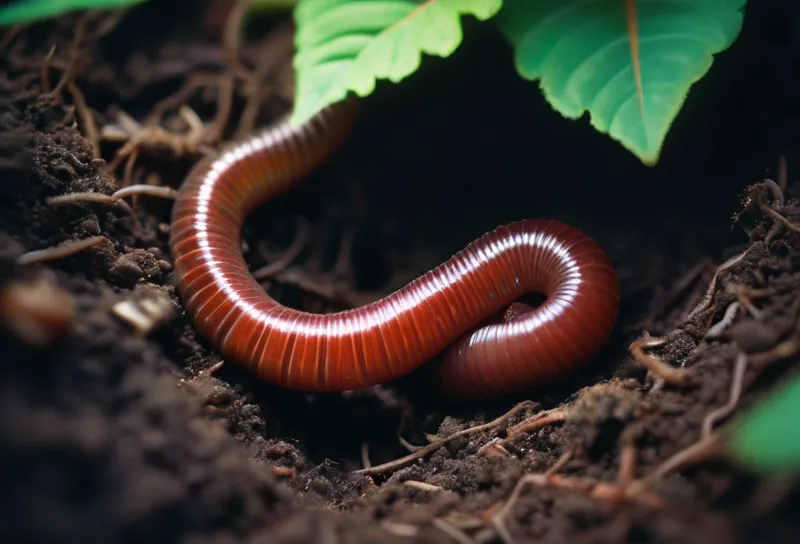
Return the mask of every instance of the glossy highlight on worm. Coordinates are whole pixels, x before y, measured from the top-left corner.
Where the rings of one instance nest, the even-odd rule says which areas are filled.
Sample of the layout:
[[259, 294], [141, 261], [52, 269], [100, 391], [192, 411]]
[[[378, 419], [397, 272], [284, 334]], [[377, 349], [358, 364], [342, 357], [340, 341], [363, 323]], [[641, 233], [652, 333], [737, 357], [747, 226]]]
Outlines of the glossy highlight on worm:
[[[582, 231], [558, 221], [537, 219], [515, 222], [485, 234], [444, 263], [379, 301], [359, 308], [328, 314], [310, 314], [278, 304], [253, 278], [240, 250], [243, 220], [255, 208], [309, 174], [341, 145], [355, 120], [355, 105], [349, 100], [328, 107], [301, 126], [294, 127], [284, 120], [194, 168], [180, 189], [173, 211], [170, 238], [179, 295], [195, 327], [227, 360], [243, 366], [266, 381], [290, 389], [309, 392], [344, 391], [389, 382], [430, 361], [439, 390], [450, 397], [473, 398], [495, 396], [554, 382], [585, 364], [605, 345], [617, 319], [619, 296], [618, 278], [604, 250]], [[526, 293], [540, 293], [547, 299], [534, 309], [513, 302]], [[511, 304], [525, 310], [497, 318]]]

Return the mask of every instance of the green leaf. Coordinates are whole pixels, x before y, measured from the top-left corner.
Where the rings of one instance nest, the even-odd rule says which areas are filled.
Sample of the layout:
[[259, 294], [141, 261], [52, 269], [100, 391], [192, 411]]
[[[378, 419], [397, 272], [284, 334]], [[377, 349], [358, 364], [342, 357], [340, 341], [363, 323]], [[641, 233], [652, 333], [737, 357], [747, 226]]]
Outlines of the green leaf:
[[55, 17], [70, 11], [94, 9], [98, 10], [123, 7], [140, 3], [147, 0], [19, 0], [16, 2], [0, 8], [0, 26], [9, 26], [34, 22], [38, 20]]
[[295, 9], [294, 16], [297, 29], [294, 65], [296, 76], [296, 99], [291, 122], [300, 124], [326, 106], [341, 100], [352, 90], [362, 97], [372, 93], [378, 79], [387, 79], [396, 83], [414, 72], [420, 65], [422, 53], [444, 57], [453, 53], [462, 41], [461, 15], [470, 14], [481, 20], [490, 19], [500, 8], [503, 0], [300, 0]]
[[746, 467], [757, 472], [767, 474], [796, 473], [800, 472], [800, 430], [798, 426], [797, 418], [800, 413], [800, 374], [786, 385], [777, 390], [742, 416], [733, 426], [733, 432], [727, 444], [727, 454]]
[[[494, 20], [514, 48], [516, 69], [525, 79], [538, 80], [546, 98], [554, 108], [567, 118], [577, 118], [588, 111], [594, 128], [611, 136], [650, 166], [657, 163], [668, 131], [681, 108], [692, 85], [706, 74], [712, 65], [713, 55], [729, 48], [741, 30], [745, 0], [633, 0], [625, 0], [507, 0]], [[637, 89], [633, 58], [637, 51], [628, 33], [630, 29], [638, 29], [638, 54], [641, 76], [641, 96], [637, 96]], [[635, 19], [628, 21], [631, 11]]]

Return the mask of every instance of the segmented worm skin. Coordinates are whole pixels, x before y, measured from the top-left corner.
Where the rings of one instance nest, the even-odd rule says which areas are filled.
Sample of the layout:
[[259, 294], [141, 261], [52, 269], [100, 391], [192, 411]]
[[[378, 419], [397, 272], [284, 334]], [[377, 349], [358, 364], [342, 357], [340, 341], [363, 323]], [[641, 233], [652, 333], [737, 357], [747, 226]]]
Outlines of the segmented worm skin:
[[[253, 278], [240, 250], [243, 220], [256, 207], [311, 172], [341, 145], [355, 117], [354, 105], [347, 100], [328, 108], [298, 128], [283, 121], [194, 169], [181, 188], [173, 209], [170, 244], [174, 259], [178, 293], [197, 330], [229, 361], [238, 363], [268, 382], [291, 389], [309, 392], [344, 391], [391, 381], [434, 359], [436, 384], [444, 395], [460, 397], [488, 397], [548, 383], [565, 376], [590, 360], [605, 344], [616, 322], [619, 297], [618, 278], [603, 248], [578, 229], [553, 220], [526, 220], [503, 226], [479, 238], [449, 260], [385, 298], [363, 307], [331, 314], [310, 314], [278, 304]], [[524, 293], [537, 292], [547, 296], [544, 303], [509, 320], [492, 318]]]

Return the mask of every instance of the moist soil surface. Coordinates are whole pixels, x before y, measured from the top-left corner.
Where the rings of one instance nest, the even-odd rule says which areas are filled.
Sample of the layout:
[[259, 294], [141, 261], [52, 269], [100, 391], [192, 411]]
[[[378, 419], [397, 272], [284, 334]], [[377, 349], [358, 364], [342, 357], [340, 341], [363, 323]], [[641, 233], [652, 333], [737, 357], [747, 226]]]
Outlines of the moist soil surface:
[[[586, 368], [561, 382], [492, 401], [445, 403], [414, 374], [389, 384], [347, 393], [305, 394], [274, 388], [224, 360], [195, 332], [175, 293], [168, 237], [171, 200], [142, 194], [121, 202], [49, 202], [52, 197], [86, 192], [108, 195], [132, 183], [177, 188], [200, 156], [274, 121], [292, 106], [291, 29], [284, 15], [251, 20], [237, 56], [245, 72], [235, 72], [222, 45], [229, 1], [198, 8], [193, 1], [148, 2], [116, 18], [73, 15], [3, 35], [0, 97], [0, 276], [3, 351], [0, 384], [0, 432], [3, 479], [0, 538], [3, 542], [232, 542], [306, 543], [429, 542], [796, 542], [800, 536], [796, 485], [757, 477], [729, 460], [705, 460], [653, 479], [646, 490], [624, 496], [620, 480], [645, 477], [700, 438], [707, 415], [728, 404], [733, 385], [742, 385], [741, 398], [713, 424], [719, 428], [798, 371], [800, 297], [800, 236], [790, 226], [800, 215], [791, 180], [798, 163], [797, 7], [773, 0], [748, 4], [742, 35], [693, 88], [667, 139], [659, 166], [650, 169], [584, 120], [566, 121], [546, 103], [536, 85], [517, 77], [509, 47], [490, 25], [466, 23], [464, 44], [448, 59], [426, 58], [420, 71], [399, 85], [382, 84], [361, 105], [358, 124], [342, 149], [293, 189], [260, 207], [245, 223], [243, 250], [252, 271], [260, 269], [267, 292], [286, 305], [312, 312], [333, 312], [383, 297], [500, 224], [534, 216], [561, 219], [586, 231], [607, 249], [619, 274], [622, 291], [619, 322], [607, 346]], [[29, 252], [87, 239], [97, 243], [71, 255], [44, 261]], [[647, 371], [641, 362], [653, 355], [680, 374], [677, 382]], [[665, 339], [636, 358], [628, 347], [645, 334]], [[460, 431], [496, 420], [493, 425], [417, 450]], [[191, 133], [192, 113], [208, 130]], [[779, 182], [781, 192], [760, 183], [766, 176]], [[404, 463], [382, 466], [410, 454], [418, 456]]]

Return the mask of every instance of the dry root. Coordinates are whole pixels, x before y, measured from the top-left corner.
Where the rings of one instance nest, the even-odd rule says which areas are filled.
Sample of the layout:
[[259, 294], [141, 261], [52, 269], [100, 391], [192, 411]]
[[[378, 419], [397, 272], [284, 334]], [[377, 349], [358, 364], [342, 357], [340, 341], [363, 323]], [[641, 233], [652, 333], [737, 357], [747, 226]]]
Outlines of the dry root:
[[448, 443], [460, 437], [480, 432], [492, 430], [497, 428], [516, 415], [524, 410], [529, 409], [534, 405], [532, 402], [526, 401], [516, 405], [509, 411], [503, 415], [487, 423], [459, 431], [448, 436], [437, 440], [425, 446], [420, 447], [410, 454], [399, 459], [384, 464], [355, 471], [356, 473], [371, 476], [382, 474], [400, 469], [410, 464], [416, 460], [424, 457], [436, 451]]
[[683, 383], [687, 375], [684, 370], [673, 367], [667, 363], [655, 357], [644, 352], [644, 348], [658, 347], [666, 344], [666, 338], [656, 338], [646, 335], [636, 340], [630, 345], [629, 350], [636, 360], [650, 372], [665, 382], [676, 385]]
[[79, 253], [99, 245], [108, 240], [103, 236], [95, 236], [85, 239], [67, 242], [58, 246], [28, 252], [22, 255], [17, 259], [17, 263], [22, 266], [29, 266], [43, 262], [62, 259], [73, 256]]

